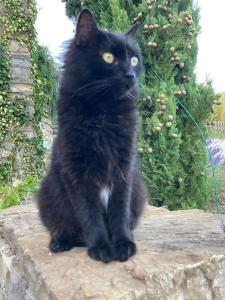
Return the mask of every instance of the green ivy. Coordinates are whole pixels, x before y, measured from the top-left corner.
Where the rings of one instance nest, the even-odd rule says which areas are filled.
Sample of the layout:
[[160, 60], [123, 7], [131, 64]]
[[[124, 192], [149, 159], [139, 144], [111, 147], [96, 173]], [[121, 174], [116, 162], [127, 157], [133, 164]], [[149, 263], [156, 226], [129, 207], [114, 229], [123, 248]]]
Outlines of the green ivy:
[[[44, 161], [45, 149], [43, 146], [43, 136], [39, 124], [42, 119], [51, 117], [56, 97], [56, 92], [57, 88], [56, 83], [56, 71], [54, 63], [47, 49], [38, 45], [34, 25], [37, 13], [35, 0], [28, 1], [26, 7], [22, 0], [1, 0], [1, 9], [0, 24], [3, 29], [0, 35], [0, 117], [1, 121], [0, 126], [0, 151], [9, 151], [10, 155], [2, 155], [0, 163], [0, 184], [10, 184], [17, 176], [21, 179], [28, 175], [38, 176], [42, 175], [44, 168]], [[33, 80], [33, 92], [29, 100], [27, 96], [19, 97], [11, 97], [10, 92], [11, 81], [10, 74], [10, 60], [9, 39], [17, 40], [22, 45], [27, 45], [30, 54], [32, 66], [30, 76]], [[31, 123], [34, 133], [34, 138], [28, 138], [23, 132], [22, 127]], [[32, 116], [26, 109], [30, 100], [34, 103], [35, 112]], [[18, 170], [17, 159], [19, 151], [22, 162], [21, 170]]]

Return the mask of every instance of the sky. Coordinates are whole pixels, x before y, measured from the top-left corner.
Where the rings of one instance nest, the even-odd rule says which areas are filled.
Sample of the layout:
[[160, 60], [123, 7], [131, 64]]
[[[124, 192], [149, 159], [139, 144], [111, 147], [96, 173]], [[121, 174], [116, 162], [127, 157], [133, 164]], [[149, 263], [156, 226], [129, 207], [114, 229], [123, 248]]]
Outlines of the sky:
[[41, 45], [47, 46], [55, 58], [60, 54], [61, 50], [60, 46], [64, 41], [69, 39], [73, 37], [74, 33], [74, 25], [71, 21], [65, 14], [65, 4], [60, 1], [62, 0], [36, 0], [37, 2], [38, 14], [36, 23], [36, 27], [38, 35], [38, 39]]
[[[221, 92], [225, 91], [225, 15], [224, 17], [225, 9], [225, 0], [196, 0], [201, 10], [201, 17], [200, 24], [202, 29], [198, 38], [199, 48], [196, 72], [199, 82], [204, 82], [206, 78], [213, 80], [213, 86], [217, 92]], [[39, 12], [37, 18], [36, 27], [40, 44], [47, 46], [54, 57], [58, 57], [63, 50], [59, 47], [64, 41], [73, 37], [74, 33], [74, 25], [65, 15], [65, 5], [59, 0], [37, 0]]]
[[200, 81], [204, 82], [205, 78], [207, 77], [213, 80], [213, 85], [217, 93], [218, 92], [225, 92], [225, 14], [225, 0], [198, 0], [199, 5], [201, 10], [201, 19], [200, 23], [201, 27], [201, 33], [198, 38], [198, 43], [199, 47], [198, 58], [196, 69], [196, 72]]

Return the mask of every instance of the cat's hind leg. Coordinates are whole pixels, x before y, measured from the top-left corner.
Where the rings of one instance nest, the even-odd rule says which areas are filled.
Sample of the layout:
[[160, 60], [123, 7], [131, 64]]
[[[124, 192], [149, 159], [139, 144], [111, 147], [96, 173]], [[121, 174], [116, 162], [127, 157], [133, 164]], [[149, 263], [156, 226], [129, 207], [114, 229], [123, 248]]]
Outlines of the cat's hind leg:
[[136, 227], [137, 223], [143, 212], [145, 204], [147, 203], [148, 196], [148, 192], [144, 182], [141, 176], [138, 172], [137, 170], [134, 170], [132, 187], [131, 198], [130, 215], [130, 219], [129, 221], [130, 225], [130, 229], [132, 230]]
[[67, 251], [74, 247], [80, 247], [85, 245], [83, 238], [83, 233], [81, 228], [76, 220], [76, 217], [73, 208], [69, 199], [63, 183], [61, 179], [59, 168], [55, 165], [51, 172], [46, 176], [41, 185], [37, 197], [40, 217], [43, 223], [50, 232], [51, 239], [49, 245], [50, 251], [55, 252]]
[[72, 234], [65, 233], [61, 233], [60, 235], [56, 237], [52, 237], [49, 244], [49, 250], [52, 252], [59, 252], [68, 251], [72, 249], [74, 247], [85, 247], [86, 245], [82, 237], [79, 232], [72, 232]]

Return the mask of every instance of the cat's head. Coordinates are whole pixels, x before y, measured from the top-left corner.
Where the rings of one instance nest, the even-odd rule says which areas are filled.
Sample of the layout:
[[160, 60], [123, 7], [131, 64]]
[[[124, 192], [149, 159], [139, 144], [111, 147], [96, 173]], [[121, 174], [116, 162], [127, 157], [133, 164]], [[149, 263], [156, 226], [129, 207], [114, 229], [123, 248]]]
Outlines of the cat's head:
[[137, 44], [135, 40], [135, 36], [139, 26], [139, 23], [134, 24], [126, 33], [114, 33], [99, 29], [94, 18], [88, 9], [84, 9], [81, 13], [78, 19], [74, 44], [75, 42], [76, 62], [76, 68], [79, 74], [82, 85], [77, 92], [78, 95], [88, 95], [94, 94], [99, 96], [108, 93], [113, 93], [119, 98], [129, 95], [136, 96], [138, 91], [138, 80], [142, 69], [141, 56]]

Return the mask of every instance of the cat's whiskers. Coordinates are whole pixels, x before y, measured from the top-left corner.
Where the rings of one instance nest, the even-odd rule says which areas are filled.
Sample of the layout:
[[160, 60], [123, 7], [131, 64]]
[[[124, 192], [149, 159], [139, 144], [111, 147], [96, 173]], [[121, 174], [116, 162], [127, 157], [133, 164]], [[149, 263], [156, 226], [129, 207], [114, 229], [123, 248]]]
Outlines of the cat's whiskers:
[[86, 84], [82, 86], [78, 89], [75, 91], [74, 96], [82, 96], [98, 94], [100, 92], [110, 87], [111, 85], [111, 80], [107, 79], [103, 79], [99, 80], [96, 80]]
[[128, 91], [125, 96], [129, 99], [133, 101], [136, 101], [136, 97], [132, 94], [130, 94], [132, 93]]
[[[95, 80], [86, 84], [85, 84], [79, 88], [74, 92], [73, 96], [92, 96], [101, 93], [102, 93], [103, 96], [108, 90], [110, 88], [117, 83], [118, 79], [116, 78], [105, 78], [101, 79]], [[129, 100], [136, 101], [136, 97], [130, 92], [132, 91], [128, 91], [120, 98], [125, 98], [126, 96]]]

